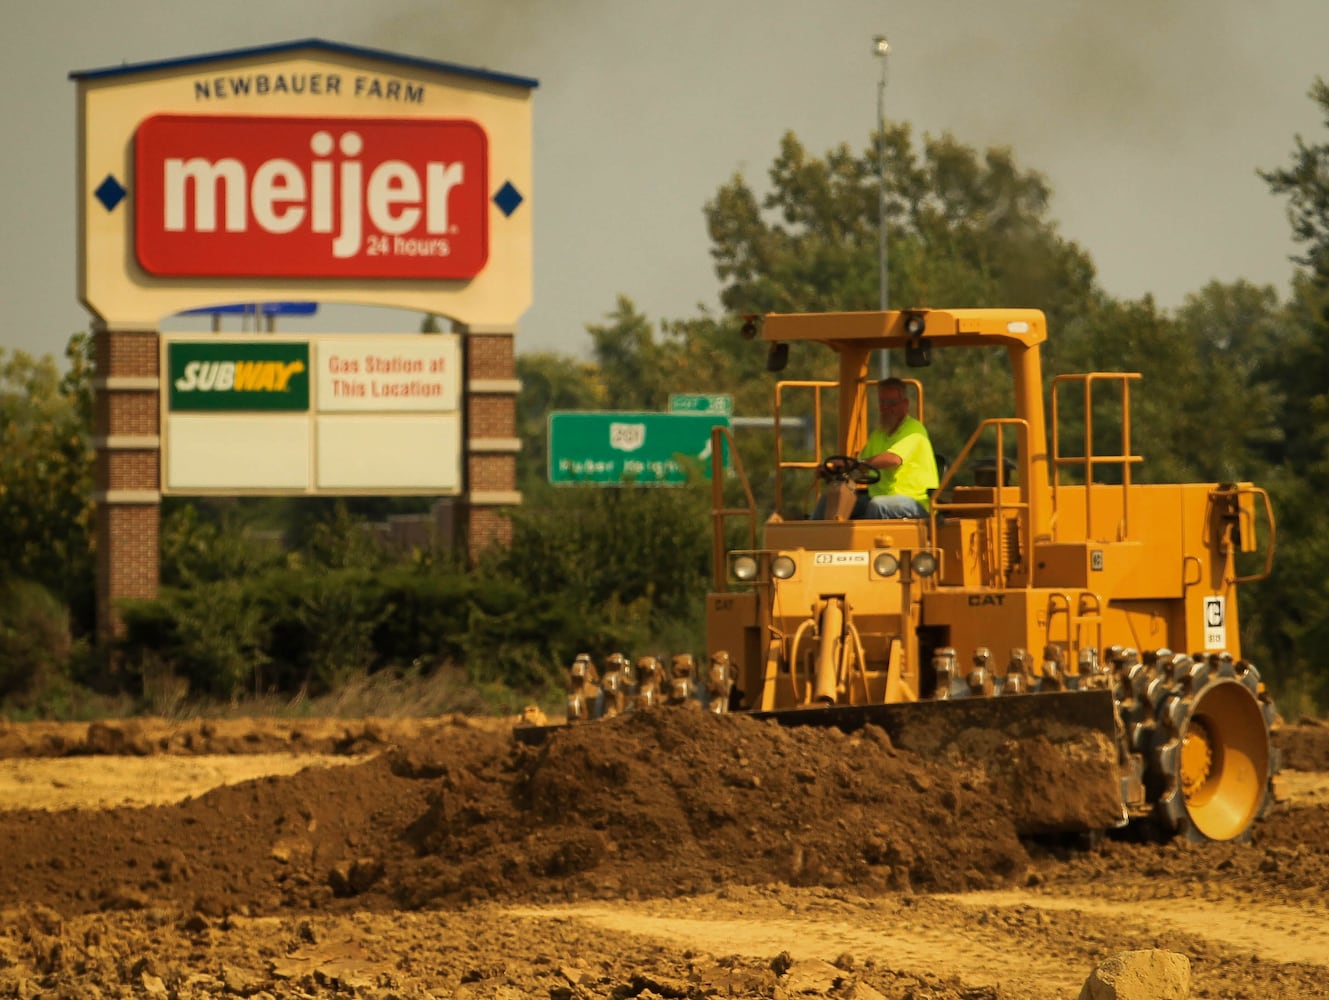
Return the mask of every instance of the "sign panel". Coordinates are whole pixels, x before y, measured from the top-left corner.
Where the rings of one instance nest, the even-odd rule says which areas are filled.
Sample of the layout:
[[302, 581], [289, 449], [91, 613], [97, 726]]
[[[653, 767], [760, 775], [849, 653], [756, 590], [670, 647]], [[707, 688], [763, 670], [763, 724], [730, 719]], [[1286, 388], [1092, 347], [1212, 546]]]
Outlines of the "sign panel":
[[180, 315], [224, 315], [261, 316], [265, 317], [298, 315], [303, 316], [315, 315], [319, 305], [315, 302], [263, 302], [261, 303], [232, 303], [197, 309], [186, 310]]
[[819, 566], [839, 566], [844, 565], [865, 566], [869, 564], [869, 553], [865, 551], [834, 551], [830, 552], [815, 552], [812, 564]]
[[162, 445], [162, 484], [181, 492], [211, 492], [276, 494], [308, 492], [311, 482], [309, 451], [309, 423], [308, 414], [231, 414], [223, 417], [217, 414], [183, 413], [172, 417]]
[[733, 415], [733, 396], [728, 394], [702, 394], [672, 393], [668, 400], [668, 410], [671, 414], [684, 412], [718, 414], [728, 417]]
[[221, 339], [214, 335], [184, 334], [164, 336], [162, 370], [171, 376], [162, 396], [163, 459], [161, 488], [165, 494], [457, 494], [463, 487], [460, 338], [451, 333], [424, 335], [331, 334], [297, 337], [262, 334]]
[[310, 401], [309, 382], [309, 347], [307, 343], [257, 340], [218, 341], [210, 340], [204, 342], [172, 342], [167, 345], [168, 398], [170, 410], [177, 412], [200, 411], [308, 411]]
[[478, 275], [487, 260], [487, 137], [478, 123], [459, 120], [161, 114], [141, 123], [134, 139], [135, 247], [138, 262], [148, 274], [164, 277], [318, 277], [462, 279]]
[[1227, 647], [1225, 598], [1221, 596], [1205, 596], [1203, 602], [1204, 626], [1204, 644], [1206, 650], [1221, 650]]
[[678, 485], [686, 482], [690, 471], [698, 471], [710, 478], [711, 427], [728, 425], [728, 417], [703, 414], [676, 414], [580, 411], [551, 413], [549, 425], [549, 479], [554, 484], [649, 485]]
[[366, 493], [427, 490], [439, 494], [456, 493], [461, 489], [461, 413], [442, 414], [393, 417], [387, 427], [383, 417], [339, 414], [319, 418], [316, 450], [317, 486], [322, 491], [355, 491]]
[[320, 338], [316, 364], [319, 412], [372, 411], [454, 411], [459, 409], [460, 379], [460, 358], [459, 337], [453, 333], [394, 337], [377, 336]]

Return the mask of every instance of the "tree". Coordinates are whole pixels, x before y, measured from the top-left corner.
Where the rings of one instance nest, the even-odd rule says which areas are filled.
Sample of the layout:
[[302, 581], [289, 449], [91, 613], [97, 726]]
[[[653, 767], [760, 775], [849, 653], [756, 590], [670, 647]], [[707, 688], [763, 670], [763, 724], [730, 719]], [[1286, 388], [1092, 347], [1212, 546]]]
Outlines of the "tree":
[[62, 376], [50, 355], [37, 359], [23, 352], [0, 353], [0, 579], [24, 579], [40, 583], [72, 608], [79, 628], [92, 629], [94, 578], [92, 531], [92, 350], [90, 338], [80, 333], [70, 339], [65, 353], [70, 367]]
[[[1061, 237], [1047, 215], [1052, 193], [1039, 173], [1020, 171], [1009, 149], [991, 149], [982, 155], [949, 136], [925, 140], [921, 156], [915, 153], [909, 126], [897, 124], [880, 136], [885, 161], [892, 306], [1023, 306], [1044, 308], [1055, 323], [1081, 305], [1093, 291], [1094, 269], [1086, 253]], [[785, 135], [769, 175], [770, 191], [760, 202], [743, 177], [735, 175], [705, 207], [723, 304], [737, 314], [776, 311], [834, 311], [878, 307], [877, 161], [874, 150], [856, 157], [842, 144], [820, 159], [810, 158], [793, 133]]]
[[[1293, 260], [1309, 269], [1316, 282], [1322, 285], [1329, 284], [1329, 144], [1308, 145], [1300, 136], [1295, 136], [1296, 149], [1289, 167], [1259, 173], [1275, 194], [1289, 197], [1288, 216], [1294, 240], [1307, 246], [1306, 252]], [[1320, 77], [1312, 83], [1308, 96], [1318, 105], [1324, 117], [1324, 124], [1329, 128], [1329, 85]]]
[[606, 410], [665, 411], [675, 369], [676, 353], [658, 340], [649, 319], [638, 311], [630, 298], [620, 295], [607, 323], [587, 325], [587, 330], [592, 342], [592, 354], [603, 391]]
[[1279, 461], [1287, 438], [1280, 418], [1288, 399], [1278, 371], [1282, 359], [1299, 337], [1275, 289], [1240, 281], [1228, 285], [1213, 282], [1188, 296], [1174, 318], [1177, 336], [1191, 347], [1198, 361], [1198, 378], [1180, 378], [1165, 370], [1153, 372], [1158, 382], [1183, 397], [1176, 400], [1179, 409], [1169, 427], [1173, 455], [1189, 457], [1194, 476], [1201, 480], [1262, 482]]
[[[1329, 490], [1329, 143], [1309, 144], [1297, 135], [1290, 166], [1261, 173], [1273, 193], [1288, 197], [1288, 216], [1294, 239], [1307, 249], [1293, 260], [1305, 269], [1294, 278], [1291, 300], [1285, 314], [1286, 331], [1283, 346], [1266, 363], [1281, 391], [1279, 421], [1285, 436], [1269, 454], [1278, 464], [1271, 477], [1281, 540], [1276, 574], [1257, 589], [1261, 612], [1256, 626], [1260, 643], [1271, 653], [1283, 678], [1297, 680], [1320, 704], [1329, 698], [1329, 673], [1315, 654], [1329, 638], [1329, 587], [1323, 570], [1329, 551], [1329, 528], [1323, 516], [1324, 498]], [[1317, 77], [1309, 92], [1329, 128], [1329, 85]]]
[[531, 353], [517, 355], [516, 371], [521, 387], [517, 402], [517, 430], [523, 445], [518, 460], [517, 481], [522, 490], [527, 491], [546, 480], [548, 455], [548, 420], [551, 412], [603, 408], [604, 393], [594, 365], [555, 353]]
[[[1047, 215], [1052, 193], [1040, 174], [1019, 169], [1009, 149], [991, 149], [982, 154], [949, 136], [926, 140], [917, 154], [908, 125], [896, 125], [879, 137], [885, 159], [892, 306], [954, 307], [1006, 306], [1043, 308], [1054, 332], [1102, 296], [1094, 287], [1094, 268], [1086, 253], [1059, 235]], [[821, 159], [810, 157], [794, 135], [786, 133], [769, 174], [770, 192], [760, 201], [742, 177], [734, 176], [705, 207], [723, 304], [736, 313], [857, 310], [878, 308], [877, 143], [860, 157], [841, 144]], [[1008, 365], [1000, 352], [971, 352], [936, 355], [934, 369], [918, 373], [927, 386], [928, 420], [943, 451], [957, 452], [984, 417], [1013, 415]], [[829, 350], [792, 353], [789, 377], [833, 378], [833, 358]], [[730, 351], [753, 349], [736, 340]]]

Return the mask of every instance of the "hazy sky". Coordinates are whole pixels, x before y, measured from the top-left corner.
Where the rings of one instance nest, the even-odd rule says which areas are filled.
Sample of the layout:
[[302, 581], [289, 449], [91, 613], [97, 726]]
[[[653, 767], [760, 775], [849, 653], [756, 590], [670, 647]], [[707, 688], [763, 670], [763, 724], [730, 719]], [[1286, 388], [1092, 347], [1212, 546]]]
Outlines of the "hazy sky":
[[[535, 302], [522, 321], [517, 350], [587, 351], [586, 323], [600, 322], [622, 292], [652, 319], [688, 317], [718, 301], [702, 206], [737, 171], [760, 188], [784, 130], [793, 130], [814, 155], [844, 141], [861, 150], [875, 125], [880, 61], [870, 52], [874, 33], [890, 36], [886, 117], [911, 123], [917, 135], [949, 133], [970, 146], [1009, 145], [1024, 168], [1042, 171], [1053, 186], [1052, 216], [1093, 257], [1106, 290], [1123, 298], [1150, 294], [1170, 308], [1209, 281], [1245, 279], [1285, 287], [1292, 270], [1285, 206], [1255, 173], [1288, 163], [1297, 133], [1318, 144], [1329, 137], [1307, 92], [1316, 75], [1329, 76], [1329, 2], [1322, 0], [1001, 0], [386, 0], [0, 0], [0, 207], [0, 347], [56, 355], [89, 318], [75, 294], [75, 87], [67, 73], [314, 37], [535, 78]], [[327, 310], [310, 322], [288, 321], [283, 329], [414, 330], [420, 316], [380, 310]]]

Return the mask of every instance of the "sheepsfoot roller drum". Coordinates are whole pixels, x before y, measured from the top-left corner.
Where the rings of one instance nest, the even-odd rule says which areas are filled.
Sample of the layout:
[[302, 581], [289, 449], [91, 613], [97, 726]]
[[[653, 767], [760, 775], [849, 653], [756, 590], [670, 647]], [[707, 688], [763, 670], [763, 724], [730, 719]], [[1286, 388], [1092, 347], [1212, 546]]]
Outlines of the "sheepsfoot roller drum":
[[1136, 749], [1145, 756], [1144, 782], [1147, 798], [1154, 804], [1153, 819], [1167, 833], [1183, 833], [1193, 840], [1246, 840], [1251, 827], [1271, 803], [1273, 777], [1278, 769], [1277, 751], [1271, 746], [1269, 733], [1278, 718], [1273, 704], [1264, 693], [1256, 667], [1225, 655], [1197, 659], [1161, 650], [1135, 671], [1131, 691], [1121, 707]]

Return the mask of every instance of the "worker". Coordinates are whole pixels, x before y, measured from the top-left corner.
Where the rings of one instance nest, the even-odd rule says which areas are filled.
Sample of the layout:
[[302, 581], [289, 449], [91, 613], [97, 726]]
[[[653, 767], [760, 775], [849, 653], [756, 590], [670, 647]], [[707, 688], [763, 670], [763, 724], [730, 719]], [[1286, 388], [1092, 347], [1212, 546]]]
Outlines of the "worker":
[[[876, 384], [880, 427], [870, 433], [859, 457], [859, 465], [879, 472], [879, 478], [856, 496], [850, 519], [886, 519], [927, 517], [929, 512], [929, 491], [937, 488], [939, 484], [936, 459], [926, 427], [909, 413], [910, 402], [905, 381], [891, 376]], [[825, 495], [818, 502], [815, 519], [824, 517]], [[832, 468], [818, 472], [823, 475], [838, 471]]]

